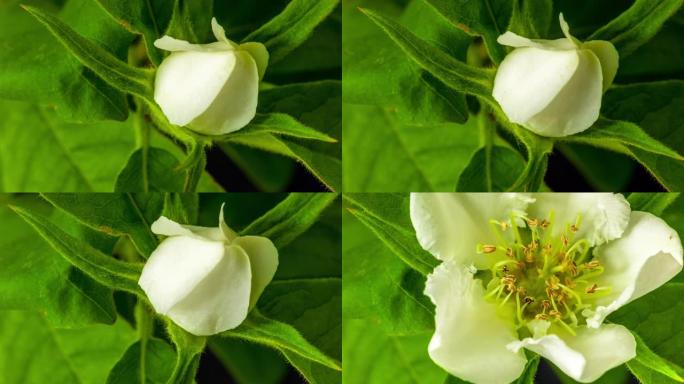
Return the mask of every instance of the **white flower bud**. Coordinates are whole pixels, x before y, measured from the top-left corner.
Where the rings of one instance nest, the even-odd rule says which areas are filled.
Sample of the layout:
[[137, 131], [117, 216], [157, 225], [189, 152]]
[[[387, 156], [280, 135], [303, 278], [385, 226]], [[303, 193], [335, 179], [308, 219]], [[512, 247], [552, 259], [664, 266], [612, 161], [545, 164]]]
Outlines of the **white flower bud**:
[[256, 236], [239, 236], [224, 223], [222, 207], [218, 227], [212, 228], [182, 225], [162, 216], [152, 224], [152, 231], [157, 234], [167, 236], [151, 255], [144, 267], [139, 282], [157, 312], [166, 316], [187, 331], [196, 335], [210, 335], [234, 328], [241, 324], [275, 274], [278, 264], [278, 251], [268, 238]]
[[263, 44], [254, 42], [237, 44], [226, 38], [224, 30], [213, 17], [211, 27], [218, 42], [207, 44], [195, 44], [165, 36], [155, 41], [154, 45], [158, 48], [173, 52], [160, 65], [156, 74], [154, 98], [170, 122], [176, 125], [185, 126], [199, 133], [210, 135], [221, 135], [241, 129], [255, 117], [258, 95], [258, 84], [263, 77], [270, 56]]
[[510, 121], [521, 125], [542, 136], [559, 137], [570, 135], [586, 130], [598, 119], [603, 92], [611, 85], [617, 71], [619, 58], [617, 50], [610, 42], [597, 40], [583, 43], [571, 36], [568, 25], [560, 14], [560, 22], [565, 38], [554, 40], [532, 40], [515, 34], [509, 31], [499, 37], [497, 41], [501, 44], [517, 48], [502, 61], [496, 75], [493, 94]]

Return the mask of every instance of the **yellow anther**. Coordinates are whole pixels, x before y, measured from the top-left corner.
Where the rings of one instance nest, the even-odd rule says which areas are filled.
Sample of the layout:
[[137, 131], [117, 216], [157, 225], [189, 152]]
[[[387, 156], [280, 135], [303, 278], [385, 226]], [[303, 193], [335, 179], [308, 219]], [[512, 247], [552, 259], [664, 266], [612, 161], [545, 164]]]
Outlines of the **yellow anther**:
[[492, 253], [496, 251], [497, 249], [498, 248], [494, 245], [485, 245], [483, 246], [482, 247], [482, 252], [486, 254]]
[[592, 269], [596, 269], [600, 267], [601, 265], [599, 261], [597, 260], [593, 260], [589, 262], [584, 264], [584, 268], [587, 269], [591, 270]]
[[571, 279], [568, 277], [566, 277], [564, 281], [565, 285], [570, 288], [574, 288], [576, 287], [576, 283]]
[[526, 221], [528, 222], [527, 223], [529, 228], [535, 228], [539, 225], [539, 221], [536, 219], [530, 219]]
[[598, 287], [598, 284], [594, 283], [594, 284], [586, 289], [586, 293], [589, 294], [595, 293]]

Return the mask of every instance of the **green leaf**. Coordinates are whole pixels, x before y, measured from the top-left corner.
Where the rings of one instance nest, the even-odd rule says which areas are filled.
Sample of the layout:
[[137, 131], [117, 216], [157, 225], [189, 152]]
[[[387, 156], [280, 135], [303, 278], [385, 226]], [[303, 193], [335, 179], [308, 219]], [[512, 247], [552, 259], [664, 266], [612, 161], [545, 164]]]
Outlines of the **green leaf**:
[[65, 211], [82, 223], [96, 230], [115, 236], [129, 236], [143, 257], [147, 258], [158, 245], [158, 239], [151, 231], [151, 225], [162, 213], [164, 198], [157, 194], [118, 194], [44, 194], [45, 199], [55, 206]]
[[[684, 153], [684, 136], [679, 134], [684, 127], [684, 118], [681, 112], [681, 106], [684, 102], [684, 81], [675, 80], [618, 86], [614, 86], [605, 93], [603, 103], [602, 112], [608, 119], [628, 121], [640, 126], [647, 134], [660, 142], [665, 143], [673, 150], [680, 154]], [[638, 148], [630, 147], [630, 154], [650, 171], [666, 189], [677, 191], [684, 189], [684, 160], [656, 155]]]
[[199, 198], [197, 194], [193, 193], [166, 193], [164, 196], [164, 207], [162, 215], [167, 217], [176, 222], [187, 224], [192, 224], [197, 223], [199, 211]]
[[237, 328], [219, 334], [225, 337], [235, 337], [240, 338], [282, 350], [294, 353], [304, 358], [314, 361], [332, 369], [341, 370], [340, 363], [334, 359], [328, 357], [302, 337], [300, 333], [290, 325], [270, 319], [260, 314], [256, 310], [252, 310], [245, 321]]
[[[605, 373], [595, 381], [592, 383], [597, 384], [627, 384], [633, 382], [633, 377], [625, 365], [621, 365], [610, 370]], [[578, 382], [568, 376], [556, 366], [554, 364], [546, 363], [556, 375], [561, 384], [580, 384]], [[634, 363], [634, 360], [630, 361]]]
[[[439, 123], [446, 121], [463, 123], [469, 117], [464, 95], [453, 90], [408, 59], [402, 51], [397, 49], [392, 40], [357, 8], [365, 5], [380, 6], [371, 1], [361, 0], [343, 2], [343, 20], [345, 28], [343, 36], [344, 55], [342, 59], [344, 103], [376, 105], [393, 113], [399, 121], [414, 124]], [[411, 1], [401, 15], [401, 22], [418, 36], [438, 46], [459, 60], [465, 60], [468, 46], [472, 38], [456, 28], [438, 15], [434, 9], [422, 1]], [[400, 13], [398, 8], [391, 3], [381, 9], [386, 14]]]
[[[264, 384], [276, 384], [281, 383], [287, 371], [287, 367], [285, 361], [277, 351], [265, 347], [261, 345], [248, 342], [239, 339], [221, 338], [210, 338], [208, 345], [213, 353], [236, 381], [239, 384], [263, 383]], [[263, 368], [268, 366], [268, 370]]]
[[95, 384], [104, 383], [109, 371], [126, 349], [135, 340], [135, 333], [128, 324], [120, 320], [113, 325], [98, 325], [72, 329], [52, 328], [42, 316], [31, 312], [3, 311], [0, 317], [0, 382], [7, 383], [72, 383]]
[[617, 83], [631, 83], [646, 78], [650, 80], [654, 79], [664, 80], [677, 78], [681, 79], [684, 74], [684, 50], [681, 50], [679, 44], [679, 36], [684, 35], [684, 23], [677, 21], [677, 17], [675, 16], [668, 20], [654, 37], [620, 62], [620, 66], [616, 80]]
[[296, 138], [311, 140], [315, 140], [332, 143], [336, 142], [337, 140], [327, 135], [305, 125], [288, 115], [280, 113], [272, 113], [270, 114], [257, 114], [255, 118], [244, 128], [234, 133], [221, 137], [221, 139], [230, 140], [236, 136], [249, 135], [268, 133], [276, 135], [289, 136]]
[[[287, 279], [274, 279], [259, 300], [258, 305], [260, 312], [273, 319], [293, 326], [310, 342], [327, 355], [337, 359], [340, 359], [341, 332], [342, 328], [341, 295], [342, 282], [339, 275], [332, 277], [306, 277]], [[322, 258], [332, 255], [318, 255]], [[311, 263], [319, 263], [313, 259]]]
[[[390, 335], [408, 335], [434, 331], [434, 308], [429, 299], [423, 293], [425, 285], [425, 277], [410, 267], [396, 256], [388, 247], [384, 245], [370, 229], [348, 213], [343, 214], [343, 308], [345, 327], [350, 319], [367, 319], [385, 330]], [[395, 205], [395, 212], [405, 213], [408, 221], [408, 203], [398, 205], [396, 199], [387, 198], [388, 195], [369, 194], [363, 196], [387, 203], [388, 208]], [[342, 347], [347, 348], [346, 340]]]
[[644, 343], [656, 354], [676, 365], [684, 368], [684, 355], [680, 352], [684, 346], [684, 337], [682, 333], [673, 331], [671, 325], [681, 324], [684, 320], [684, 303], [680, 300], [684, 293], [684, 283], [669, 283], [621, 308], [609, 317], [611, 321], [625, 326], [641, 338]]
[[344, 380], [348, 383], [360, 383], [377, 384], [390, 382], [397, 384], [431, 384], [444, 382], [447, 374], [431, 360], [427, 352], [428, 344], [431, 336], [431, 332], [403, 336], [389, 335], [371, 321], [365, 320], [345, 320], [344, 347]]
[[151, 101], [153, 76], [151, 72], [129, 66], [107, 51], [79, 34], [58, 18], [33, 7], [25, 6], [23, 7], [43, 24], [82, 64], [90, 69], [111, 85], [122, 91], [137, 95]]
[[172, 16], [165, 34], [174, 38], [188, 41], [192, 43], [205, 43], [215, 40], [211, 28], [211, 15], [213, 15], [213, 0], [174, 0], [173, 11]]
[[[356, 207], [347, 210], [365, 225], [393, 252], [404, 262], [413, 269], [425, 276], [432, 272], [435, 266], [438, 264], [435, 258], [424, 250], [418, 243], [416, 239], [414, 230], [396, 225], [383, 217], [384, 212], [370, 204], [373, 200], [368, 201], [363, 199], [364, 195], [345, 195], [345, 199]], [[397, 196], [397, 198], [391, 199], [397, 204], [405, 205], [407, 203], [405, 198], [403, 199]]]
[[426, 71], [454, 90], [482, 97], [492, 101], [491, 91], [493, 86], [494, 71], [470, 66], [452, 57], [447, 53], [421, 39], [397, 22], [384, 17], [370, 10], [362, 10], [366, 15], [387, 33], [398, 46], [413, 60]]
[[199, 214], [197, 224], [201, 226], [218, 226], [219, 209], [223, 206], [224, 216], [226, 223], [237, 232], [241, 232], [246, 227], [254, 221], [266, 213], [287, 197], [286, 193], [223, 193], [219, 194], [199, 194], [200, 204]]
[[0, 121], [0, 171], [3, 180], [2, 187], [5, 191], [15, 192], [24, 191], [59, 191], [64, 192], [81, 191], [111, 191], [118, 173], [135, 147], [131, 123], [105, 122], [94, 124], [69, 124], [58, 121], [54, 113], [37, 106], [18, 102], [0, 101], [0, 113], [3, 117]]
[[514, 383], [517, 384], [535, 384], [535, 378], [538, 368], [540, 361], [539, 355], [535, 354], [529, 358], [526, 364], [525, 369], [522, 374]]
[[506, 32], [506, 28], [509, 24], [509, 20], [512, 10], [512, 5], [510, 0], [484, 0], [475, 2], [467, 0], [425, 0], [430, 4], [455, 26], [472, 35], [479, 35], [483, 37], [488, 51], [493, 61], [497, 64], [501, 62], [506, 54], [505, 48], [496, 41], [498, 36]]
[[[344, 135], [343, 146], [344, 169], [344, 190], [352, 192], [425, 191], [453, 191], [455, 182], [474, 152], [479, 148], [479, 139], [472, 131], [477, 129], [474, 118], [464, 125], [447, 123], [419, 125], [413, 125], [402, 123], [394, 112], [381, 107], [345, 104], [344, 111]], [[382, 143], [380, 149], [377, 143]]]
[[257, 304], [260, 312], [269, 318], [292, 325], [310, 342], [328, 356], [338, 360], [341, 358], [342, 313], [341, 308], [342, 285], [341, 256], [340, 252], [342, 231], [340, 199], [335, 199], [319, 216], [315, 224], [286, 246], [279, 250], [279, 262], [278, 270], [272, 281], [264, 291]]
[[638, 335], [634, 335], [637, 345], [636, 349], [637, 355], [634, 360], [627, 362], [628, 367], [642, 383], [649, 384], [659, 382], [663, 379], [656, 380], [654, 376], [658, 374], [662, 375], [676, 382], [680, 383], [684, 382], [684, 369], [675, 365], [654, 353], [644, 342]]
[[558, 142], [553, 148], [560, 152], [575, 168], [585, 179], [592, 188], [598, 191], [610, 192], [626, 190], [637, 163], [627, 155], [609, 150], [591, 146], [579, 144], [573, 144]]
[[336, 199], [337, 194], [331, 193], [290, 193], [288, 197], [275, 207], [257, 219], [239, 233], [246, 235], [253, 235], [264, 236], [268, 238], [274, 243], [277, 248], [281, 248], [288, 244], [303, 233], [312, 225], [316, 222], [321, 213], [332, 201]]
[[662, 216], [663, 212], [681, 195], [678, 193], [635, 193], [629, 193], [628, 200], [633, 211], [646, 211], [658, 216]]
[[627, 56], [633, 52], [639, 47], [649, 41], [660, 29], [665, 21], [669, 18], [681, 7], [684, 2], [681, 0], [663, 0], [659, 1], [645, 0], [637, 0], [630, 8], [608, 24], [598, 30], [589, 37], [589, 40], [604, 40], [611, 41], [615, 46], [620, 54], [621, 59]]
[[[39, 238], [33, 229], [10, 209], [6, 203], [39, 209], [47, 215], [58, 218], [52, 208], [37, 196], [23, 196], [10, 198], [9, 195], [0, 196], [2, 203], [0, 207], [0, 221], [3, 226], [3, 235], [0, 239], [0, 275], [0, 310], [15, 309], [38, 311], [52, 324], [63, 327], [71, 327], [94, 323], [103, 323], [112, 324], [116, 318], [112, 292], [72, 266], [50, 247], [48, 243]], [[60, 220], [63, 228], [72, 227], [71, 223], [66, 220]]]
[[144, 295], [137, 283], [140, 274], [143, 266], [122, 262], [102, 253], [88, 244], [71, 236], [59, 228], [45, 217], [22, 208], [12, 207], [15, 212], [35, 229], [55, 250], [73, 265], [99, 283], [111, 288], [121, 290], [140, 295]]
[[304, 377], [310, 384], [340, 384], [342, 381], [342, 373], [337, 369], [333, 369], [308, 359], [304, 358], [297, 354], [289, 351], [281, 351], [285, 357]]
[[109, 373], [106, 384], [164, 384], [170, 376], [175, 360], [175, 353], [170, 345], [162, 340], [153, 338], [146, 341], [144, 352], [139, 341], [130, 346]]
[[311, 34], [315, 27], [319, 24], [334, 10], [339, 0], [292, 0], [280, 14], [243, 39], [243, 42], [255, 41], [263, 43], [269, 51], [270, 57], [270, 63], [275, 63], [282, 59], [289, 53], [303, 43]]
[[[0, 3], [0, 44], [3, 48], [3, 60], [0, 60], [0, 97], [10, 99], [39, 103], [54, 108], [61, 117], [70, 121], [97, 121], [106, 119], [125, 120], [128, 113], [128, 108], [124, 94], [111, 87], [90, 70], [80, 65], [50, 33], [28, 13], [19, 7], [19, 0]], [[114, 22], [91, 0], [71, 0], [63, 6], [60, 17], [77, 31], [121, 58], [126, 57], [128, 47], [133, 37]]]
[[548, 32], [552, 23], [555, 19], [553, 12], [553, 0], [515, 0], [512, 7], [512, 12], [509, 24], [507, 30], [529, 38], [544, 39], [548, 38]]
[[616, 121], [604, 118], [600, 118], [590, 129], [575, 135], [567, 136], [567, 141], [582, 143], [606, 148], [619, 149], [628, 153], [630, 147], [637, 148], [657, 155], [670, 157], [676, 160], [684, 160], [684, 157], [666, 146], [666, 145], [654, 139], [641, 129], [638, 125], [623, 121]]
[[339, 81], [327, 81], [293, 84], [261, 90], [258, 113], [283, 113], [291, 116], [303, 124], [335, 139], [339, 143], [332, 143], [265, 134], [236, 137], [232, 142], [271, 152], [292, 158], [301, 163], [319, 180], [328, 188], [333, 191], [340, 189], [341, 179], [341, 150], [339, 142], [341, 138], [341, 85]]
[[256, 149], [236, 144], [231, 144], [227, 142], [221, 144], [220, 148], [245, 175], [255, 186], [264, 192], [276, 192], [285, 190], [292, 179], [295, 169], [296, 162], [290, 158], [278, 154], [266, 152]]
[[484, 191], [497, 192], [507, 191], [516, 181], [518, 177], [523, 171], [525, 164], [521, 156], [515, 151], [509, 148], [500, 146], [493, 146], [488, 149], [483, 147], [474, 154], [465, 170], [461, 174], [458, 180], [456, 190], [460, 192], [480, 192]]
[[639, 383], [648, 384], [672, 384], [681, 383], [679, 382], [659, 373], [658, 371], [650, 369], [650, 368], [640, 363], [637, 359], [634, 359], [625, 364], [629, 369], [629, 370], [638, 381]]
[[185, 173], [179, 170], [179, 160], [173, 155], [165, 150], [153, 147], [146, 148], [148, 149], [141, 148], [132, 153], [127, 163], [118, 175], [115, 186], [115, 192], [138, 192], [161, 191], [171, 191], [178, 192], [183, 190]]
[[165, 0], [148, 0], [144, 1], [136, 0], [97, 0], [104, 10], [108, 13], [119, 23], [132, 32], [142, 34], [148, 55], [151, 61], [156, 65], [160, 64], [163, 56], [161, 51], [156, 48], [153, 44], [155, 40], [161, 37], [166, 29], [171, 17], [172, 9]]
[[281, 60], [268, 67], [266, 79], [281, 83], [283, 79], [294, 79], [306, 77], [325, 78], [338, 78], [342, 68], [342, 27], [341, 6], [337, 6], [334, 11], [330, 14], [315, 28], [310, 37]]

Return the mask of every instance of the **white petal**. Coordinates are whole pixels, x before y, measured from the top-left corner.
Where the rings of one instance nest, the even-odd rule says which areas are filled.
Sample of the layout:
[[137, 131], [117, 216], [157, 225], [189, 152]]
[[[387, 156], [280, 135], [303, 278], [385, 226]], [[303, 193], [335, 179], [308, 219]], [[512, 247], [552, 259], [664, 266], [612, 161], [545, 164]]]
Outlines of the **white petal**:
[[230, 46], [226, 46], [226, 43], [219, 42], [208, 44], [193, 44], [183, 40], [175, 39], [170, 36], [164, 36], [154, 41], [154, 46], [160, 49], [173, 52], [183, 51], [204, 52], [213, 52], [230, 50], [234, 49]]
[[224, 202], [221, 206], [219, 214], [219, 227], [223, 235], [228, 242], [232, 242], [237, 236], [237, 235], [226, 223], [224, 219], [224, 208], [225, 204]]
[[501, 35], [497, 38], [497, 42], [502, 45], [518, 48], [523, 47], [536, 47], [540, 49], [541, 45], [528, 38], [526, 38], [510, 31], [508, 31]]
[[139, 282], [153, 306], [158, 313], [166, 314], [170, 308], [186, 297], [195, 287], [201, 281], [218, 265], [224, 254], [224, 246], [222, 242], [209, 241], [193, 237], [176, 236], [165, 239], [152, 253], [144, 266]]
[[225, 30], [217, 21], [216, 18], [212, 18], [211, 23], [212, 31], [217, 41], [222, 43], [233, 48], [237, 48], [237, 45], [226, 37]]
[[155, 100], [171, 123], [182, 126], [189, 124], [198, 116], [210, 108], [239, 65], [235, 51], [221, 51], [219, 52], [175, 52], [165, 59], [158, 69], [155, 82]]
[[234, 55], [235, 59], [235, 66], [219, 93], [208, 108], [191, 123], [190, 128], [198, 132], [210, 135], [220, 135], [236, 131], [248, 124], [255, 116], [257, 108], [259, 76], [256, 63], [248, 52], [237, 50]]
[[564, 230], [566, 225], [575, 224], [578, 214], [582, 216], [575, 239], [586, 238], [592, 246], [601, 244], [621, 236], [628, 224], [630, 216], [630, 207], [628, 202], [621, 194], [605, 193], [539, 193], [534, 195], [537, 201], [528, 208], [530, 218], [537, 218], [541, 219], [548, 218], [550, 211], [554, 212], [553, 232], [558, 235]]
[[606, 316], [624, 305], [652, 291], [665, 283], [679, 273], [682, 269], [682, 244], [676, 231], [670, 227], [661, 219], [649, 213], [643, 212], [632, 212], [629, 224], [622, 237], [599, 247], [594, 252], [605, 268], [605, 272], [599, 277], [598, 285], [611, 287], [611, 294], [597, 301], [598, 306], [594, 313], [587, 312], [587, 315], [593, 315], [586, 321], [591, 326], [598, 327]]
[[508, 31], [496, 38], [498, 43], [504, 45], [517, 48], [530, 47], [553, 50], [572, 50], [577, 48], [574, 42], [565, 38], [553, 40], [533, 39], [526, 38], [509, 31]]
[[241, 324], [247, 316], [249, 304], [251, 281], [251, 273], [249, 259], [245, 252], [239, 247], [233, 246], [225, 247], [225, 253], [219, 264], [194, 288], [192, 292], [170, 309], [167, 316], [190, 333], [197, 335], [210, 335], [234, 328]]
[[561, 28], [561, 29], [567, 40], [568, 41], [572, 43], [576, 47], [580, 46], [579, 45], [579, 41], [571, 35], [569, 26], [567, 22], [566, 22], [562, 13], [560, 13], [559, 16], [559, 20]]
[[589, 50], [575, 51], [579, 59], [578, 65], [572, 77], [550, 103], [542, 110], [527, 121], [524, 126], [538, 134], [551, 137], [559, 137], [571, 135], [588, 129], [598, 118], [601, 105], [603, 80], [601, 65], [597, 57]]
[[[509, 221], [512, 211], [524, 211], [526, 207], [531, 201], [526, 195], [518, 194], [470, 193], [412, 193], [410, 200], [410, 213], [413, 226], [416, 231], [417, 238], [422, 247], [441, 260], [450, 260], [466, 265], [474, 264], [479, 269], [489, 268], [492, 262], [497, 260], [495, 254], [481, 255], [476, 254], [476, 247], [478, 243], [494, 245], [498, 243], [496, 235], [490, 230], [489, 220]], [[511, 231], [506, 232], [512, 236]]]
[[151, 231], [156, 234], [166, 236], [183, 236], [196, 237], [216, 241], [224, 241], [225, 239], [221, 230], [217, 227], [205, 227], [179, 224], [163, 216], [162, 216], [154, 222], [151, 227]]
[[575, 380], [584, 383], [593, 382], [609, 370], [630, 360], [636, 356], [636, 343], [634, 338], [627, 328], [616, 324], [607, 324], [598, 329], [582, 327], [576, 328], [576, 337], [566, 332], [548, 335], [537, 339], [529, 338], [513, 343], [509, 346], [511, 350], [516, 351], [523, 347], [539, 354], [553, 363], [566, 374]]
[[263, 44], [256, 42], [249, 42], [240, 45], [239, 48], [248, 52], [252, 57], [256, 63], [259, 75], [259, 80], [263, 79], [269, 60], [269, 54], [266, 48]]
[[436, 307], [435, 325], [436, 329], [428, 348], [429, 355], [435, 363], [451, 374], [460, 378], [474, 383], [501, 384], [511, 382], [521, 374], [526, 363], [525, 355], [520, 352], [514, 353], [507, 349], [507, 345], [517, 340], [512, 311], [505, 312], [511, 308], [498, 308], [496, 304], [485, 301], [481, 280], [476, 279], [460, 265], [446, 260], [428, 276], [425, 292], [432, 300]]
[[582, 48], [591, 50], [596, 55], [599, 60], [601, 65], [603, 81], [602, 89], [604, 93], [612, 84], [617, 72], [619, 65], [619, 54], [614, 45], [607, 41], [597, 40], [595, 41], [590, 41], [582, 44]]
[[264, 289], [271, 281], [277, 269], [279, 263], [277, 250], [273, 243], [267, 238], [258, 236], [243, 236], [235, 239], [233, 245], [241, 247], [249, 257], [251, 266], [252, 278], [250, 304], [250, 308], [254, 306]]
[[530, 47], [517, 49], [507, 55], [501, 64], [496, 74], [493, 92], [493, 96], [501, 106], [509, 119], [514, 123], [525, 124], [528, 120], [547, 107], [561, 91], [574, 75], [579, 65], [580, 60], [576, 50], [549, 50]]
[[156, 221], [152, 223], [151, 227], [151, 231], [156, 234], [166, 236], [192, 236], [192, 231], [180, 224], [164, 216], [160, 216]]

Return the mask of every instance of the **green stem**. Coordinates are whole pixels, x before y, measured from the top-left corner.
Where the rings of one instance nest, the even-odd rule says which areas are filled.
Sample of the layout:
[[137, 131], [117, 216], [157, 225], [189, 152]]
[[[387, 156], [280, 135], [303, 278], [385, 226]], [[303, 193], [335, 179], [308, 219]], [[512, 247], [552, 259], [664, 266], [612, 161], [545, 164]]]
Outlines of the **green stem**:
[[205, 347], [206, 343], [206, 337], [192, 335], [170, 321], [167, 321], [167, 328], [169, 335], [176, 347], [177, 358], [175, 366], [171, 376], [168, 380], [166, 384], [189, 384], [193, 383], [199, 363], [201, 354]]
[[138, 148], [142, 149], [142, 160], [143, 192], [149, 192], [149, 179], [148, 172], [150, 129], [144, 118], [144, 114], [138, 113], [134, 121], [136, 133], [136, 143]]
[[481, 137], [481, 144], [485, 149], [485, 174], [486, 188], [490, 193], [493, 189], [492, 184], [492, 152], [494, 137], [494, 132], [495, 128], [490, 119], [489, 108], [483, 103], [479, 118]]
[[154, 330], [154, 320], [146, 304], [139, 299], [135, 308], [135, 314], [136, 324], [140, 342], [140, 383], [146, 383], [146, 355], [148, 342]]
[[[184, 186], [184, 192], [195, 192], [201, 176], [206, 166], [206, 154], [204, 150], [204, 144], [199, 141], [191, 151], [186, 162], [191, 162], [187, 170]], [[181, 163], [181, 168], [184, 166]]]
[[167, 384], [192, 384], [199, 364], [201, 352], [192, 353], [186, 350], [179, 350], [177, 356], [176, 365], [170, 378], [168, 379]]
[[548, 155], [553, 150], [554, 140], [539, 136], [524, 128], [509, 121], [501, 108], [497, 103], [485, 98], [481, 98], [482, 104], [490, 107], [493, 115], [500, 125], [512, 134], [525, 146], [527, 154], [527, 163], [525, 168], [516, 181], [509, 189], [509, 191], [538, 191], [542, 185], [547, 166]]

